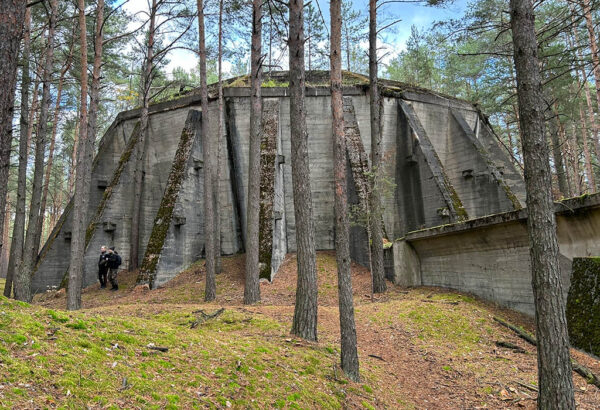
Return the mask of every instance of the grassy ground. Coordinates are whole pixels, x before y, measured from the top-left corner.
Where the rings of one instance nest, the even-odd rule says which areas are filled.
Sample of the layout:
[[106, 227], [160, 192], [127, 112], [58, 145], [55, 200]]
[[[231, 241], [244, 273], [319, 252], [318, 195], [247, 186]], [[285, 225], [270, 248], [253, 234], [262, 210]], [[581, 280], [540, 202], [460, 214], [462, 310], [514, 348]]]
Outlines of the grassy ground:
[[[335, 259], [332, 253], [319, 253], [318, 260], [320, 302], [318, 343], [307, 343], [290, 336], [295, 277], [295, 259], [287, 260], [273, 284], [261, 283], [262, 303], [249, 307], [241, 305], [243, 256], [224, 259], [224, 273], [218, 276], [218, 301], [203, 305], [203, 265], [196, 264], [165, 287], [151, 291], [133, 288], [133, 275], [122, 275], [123, 290], [110, 292], [93, 285], [83, 293], [84, 310], [72, 313], [64, 311], [65, 297], [60, 291], [37, 297], [33, 306], [0, 298], [0, 408], [204, 408], [426, 408], [445, 409], [468, 408], [535, 408], [536, 362], [535, 350], [492, 320], [495, 314], [531, 330], [529, 319], [512, 312], [501, 310], [466, 295], [431, 288], [403, 289], [392, 286], [388, 293], [371, 302], [368, 297], [369, 276], [363, 268], [352, 267], [362, 383], [347, 382], [339, 368], [339, 330], [336, 293]], [[574, 375], [579, 408], [590, 409], [600, 406], [600, 390]], [[600, 362], [574, 351], [579, 360], [600, 374]], [[497, 347], [495, 341], [507, 341], [523, 347], [524, 353]], [[199, 310], [210, 313], [225, 308], [220, 316], [201, 323]], [[152, 349], [166, 346], [166, 353]]]

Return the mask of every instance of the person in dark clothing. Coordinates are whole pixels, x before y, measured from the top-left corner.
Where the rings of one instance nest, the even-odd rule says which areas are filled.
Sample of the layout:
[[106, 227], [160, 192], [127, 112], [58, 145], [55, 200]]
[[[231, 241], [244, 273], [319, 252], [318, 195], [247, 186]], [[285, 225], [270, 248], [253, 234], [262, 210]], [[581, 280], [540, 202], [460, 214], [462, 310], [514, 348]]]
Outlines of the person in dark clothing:
[[98, 263], [98, 277], [100, 284], [100, 288], [106, 288], [108, 268], [108, 255], [106, 246], [101, 246], [101, 252]]
[[117, 279], [118, 268], [121, 263], [121, 258], [118, 254], [112, 246], [108, 251], [108, 278], [112, 286], [110, 290], [114, 291], [118, 290], [118, 286]]

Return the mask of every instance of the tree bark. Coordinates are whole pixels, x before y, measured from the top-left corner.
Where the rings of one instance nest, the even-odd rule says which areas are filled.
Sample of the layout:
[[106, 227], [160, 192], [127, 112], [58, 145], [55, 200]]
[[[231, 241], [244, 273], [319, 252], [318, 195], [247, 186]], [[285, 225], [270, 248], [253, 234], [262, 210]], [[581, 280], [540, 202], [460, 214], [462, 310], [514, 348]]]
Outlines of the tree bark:
[[223, 16], [224, 0], [219, 0], [218, 44], [218, 124], [217, 153], [217, 160], [214, 185], [215, 187], [215, 270], [217, 274], [222, 272], [221, 247], [221, 234], [220, 207], [219, 203], [222, 159], [221, 144], [225, 140], [224, 129], [224, 105], [222, 65], [223, 53]]
[[297, 258], [297, 280], [296, 299], [292, 329], [292, 333], [304, 339], [313, 341], [317, 341], [317, 298], [318, 294], [314, 232], [308, 151], [308, 134], [306, 124], [305, 95], [305, 78], [303, 16], [303, 0], [289, 0], [289, 56], [290, 78], [289, 84], [290, 96], [290, 119], [292, 175], [294, 207], [296, 228]]
[[572, 167], [572, 174], [571, 172], [573, 190], [574, 188], [575, 192], [573, 193], [577, 196], [582, 194], [582, 185], [581, 172], [579, 160], [578, 146], [577, 135], [577, 129], [576, 124], [573, 120], [571, 123], [572, 131], [572, 136], [570, 137], [566, 134], [567, 149], [568, 157]]
[[93, 162], [93, 156], [97, 134], [97, 120], [100, 101], [101, 73], [103, 54], [104, 36], [103, 29], [105, 25], [104, 16], [105, 0], [97, 0], [94, 39], [94, 54], [92, 70], [92, 75], [89, 94], [89, 104], [87, 124], [87, 134], [88, 142], [86, 145], [86, 152], [85, 171], [86, 175], [84, 192], [89, 195], [91, 187], [91, 166]]
[[67, 310], [77, 310], [81, 308], [81, 291], [83, 283], [83, 262], [85, 250], [86, 220], [86, 214], [89, 199], [86, 191], [86, 179], [91, 177], [85, 173], [88, 168], [91, 172], [91, 167], [86, 166], [88, 144], [89, 140], [87, 125], [88, 115], [88, 99], [87, 40], [85, 5], [85, 0], [78, 0], [81, 55], [81, 81], [79, 139], [77, 157], [72, 230], [69, 271], [68, 273], [69, 279], [67, 295]]
[[12, 293], [13, 281], [15, 269], [20, 267], [22, 261], [25, 223], [26, 192], [28, 152], [28, 132], [30, 128], [29, 102], [30, 74], [30, 69], [31, 19], [31, 12], [29, 7], [25, 15], [25, 27], [23, 39], [23, 52], [21, 57], [22, 63], [20, 124], [19, 141], [19, 158], [17, 184], [17, 195], [15, 207], [15, 217], [13, 225], [13, 233], [5, 285], [3, 293], [5, 297], [10, 297]]
[[[600, 142], [598, 139], [598, 125], [594, 113], [592, 100], [590, 90], [588, 85], [586, 72], [583, 64], [579, 64], [579, 69], [578, 82], [584, 90], [586, 100], [587, 114], [592, 132], [592, 141], [596, 157], [600, 159]], [[592, 193], [596, 190], [595, 178], [592, 165], [592, 161], [587, 141], [588, 135], [584, 130], [583, 140], [584, 148], [584, 153], [586, 156], [586, 171], [588, 175], [588, 180]], [[575, 23], [575, 10], [573, 5], [569, 2], [569, 6], [571, 13], [571, 17], [573, 25], [573, 37], [572, 46], [576, 51], [577, 57], [579, 61], [583, 61], [581, 50], [579, 47], [579, 40], [577, 30], [577, 26]], [[581, 116], [583, 125], [585, 126], [585, 122]], [[582, 112], [580, 107], [580, 117]]]
[[[201, 104], [202, 112], [202, 130], [204, 165], [204, 205], [206, 272], [205, 301], [213, 301], [216, 297], [216, 262], [215, 255], [217, 247], [215, 241], [216, 236], [215, 227], [215, 166], [212, 159], [214, 155], [213, 150], [213, 143], [209, 128], [208, 86], [207, 85], [206, 62], [205, 26], [204, 17], [203, 0], [197, 0], [199, 32], [200, 85]], [[216, 137], [217, 143], [220, 138]]]
[[351, 275], [351, 263], [349, 245], [349, 225], [347, 195], [347, 159], [344, 126], [342, 92], [341, 49], [341, 0], [331, 0], [330, 5], [331, 26], [330, 53], [331, 97], [334, 165], [335, 201], [335, 242], [338, 279], [339, 312], [341, 336], [341, 357], [342, 369], [348, 378], [356, 382], [360, 380], [357, 346], [356, 328], [355, 324]]
[[591, 154], [589, 149], [588, 140], [588, 133], [587, 122], [584, 113], [583, 109], [580, 105], [579, 110], [580, 119], [582, 124], [582, 141], [585, 163], [585, 168], [586, 178], [588, 182], [589, 191], [594, 193], [596, 184], [592, 166]]
[[380, 182], [382, 170], [381, 151], [381, 113], [380, 98], [378, 86], [377, 35], [377, 0], [369, 0], [370, 18], [369, 23], [369, 66], [370, 88], [370, 114], [371, 136], [371, 162], [372, 182], [370, 195], [369, 226], [371, 234], [371, 244], [372, 292], [377, 293], [382, 293], [386, 291], [386, 287], [383, 256], [382, 207], [381, 203]]
[[562, 125], [556, 111], [554, 111], [556, 125], [550, 127], [550, 138], [552, 145], [552, 152], [555, 170], [557, 178], [559, 191], [563, 197], [569, 197], [569, 191], [568, 182], [566, 176], [565, 167], [563, 161], [563, 156], [561, 152], [560, 131], [562, 129]]
[[246, 236], [246, 258], [245, 265], [246, 271], [244, 295], [244, 304], [252, 304], [260, 301], [259, 266], [259, 229], [260, 207], [260, 185], [261, 181], [260, 170], [260, 146], [262, 138], [262, 99], [261, 94], [262, 72], [261, 63], [262, 25], [261, 21], [262, 15], [261, 0], [253, 0], [252, 44], [251, 49], [251, 93], [250, 136], [248, 175], [247, 221]]
[[146, 57], [142, 69], [141, 94], [140, 133], [140, 139], [136, 145], [136, 157], [134, 175], [134, 197], [132, 211], [129, 258], [129, 271], [136, 270], [139, 266], [140, 217], [141, 213], [142, 196], [144, 176], [145, 172], [144, 167], [144, 162], [149, 131], [149, 115], [150, 91], [153, 74], [154, 50], [157, 6], [157, 0], [152, 0], [150, 12]]
[[600, 58], [598, 54], [598, 48], [595, 33], [590, 4], [590, 0], [582, 0], [582, 4], [584, 16], [589, 37], [591, 56], [592, 56], [593, 70], [595, 81], [596, 93], [596, 97], [599, 108], [600, 106]]
[[37, 126], [34, 172], [33, 177], [31, 199], [27, 229], [25, 240], [22, 266], [14, 277], [14, 285], [15, 299], [31, 302], [31, 291], [30, 287], [31, 277], [37, 259], [38, 249], [35, 242], [38, 237], [38, 233], [44, 169], [45, 152], [48, 128], [47, 123], [51, 96], [50, 92], [54, 58], [54, 41], [56, 24], [57, 0], [51, 0], [49, 6], [50, 12], [44, 65], [42, 77], [43, 87], [41, 105], [41, 109]]
[[71, 159], [69, 176], [68, 181], [68, 186], [69, 198], [73, 195], [74, 191], [76, 172], [77, 152], [77, 148], [79, 140], [79, 128], [80, 108], [78, 105], [77, 110], [77, 120], [74, 131], [73, 142], [73, 149], [71, 153]]
[[11, 213], [10, 192], [7, 196], [5, 214], [4, 219], [3, 230], [1, 233], [1, 239], [3, 244], [6, 244], [0, 250], [0, 277], [6, 277], [7, 275], [9, 261], [10, 255], [10, 249], [13, 245], [8, 246], [10, 239], [10, 225]]
[[520, 117], [521, 122], [527, 196], [528, 226], [532, 272], [532, 279], [536, 316], [536, 329], [538, 341], [538, 384], [539, 388], [538, 405], [539, 409], [574, 409], [575, 405], [569, 349], [569, 341], [565, 313], [565, 305], [561, 280], [554, 208], [551, 192], [552, 187], [548, 145], [545, 138], [543, 99], [537, 52], [538, 46], [535, 32], [533, 7], [530, 0], [510, 0], [510, 8]]
[[56, 100], [54, 110], [53, 123], [52, 127], [50, 144], [44, 180], [43, 189], [40, 207], [40, 216], [36, 232], [38, 235], [35, 239], [35, 245], [37, 250], [39, 251], [41, 239], [43, 234], [43, 229], [45, 218], [47, 199], [53, 164], [59, 118], [62, 93], [65, 76], [71, 65], [73, 46], [71, 45], [68, 58], [61, 72], [57, 89]]
[[12, 128], [14, 112], [14, 106], [19, 50], [24, 25], [26, 2], [22, 0], [2, 0], [0, 4], [0, 48], [0, 93], [0, 232], [3, 231], [4, 218], [8, 188], [8, 181], [10, 165], [10, 159], [12, 140]]

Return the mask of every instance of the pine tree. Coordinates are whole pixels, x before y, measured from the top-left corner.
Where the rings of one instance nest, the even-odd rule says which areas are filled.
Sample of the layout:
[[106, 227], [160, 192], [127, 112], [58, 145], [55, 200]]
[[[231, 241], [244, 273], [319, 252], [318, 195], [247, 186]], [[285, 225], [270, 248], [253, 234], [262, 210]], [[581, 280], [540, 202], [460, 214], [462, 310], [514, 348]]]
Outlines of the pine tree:
[[350, 264], [348, 203], [347, 202], [347, 159], [344, 129], [343, 106], [341, 61], [341, 0], [331, 0], [330, 5], [331, 26], [330, 59], [332, 126], [332, 133], [334, 160], [335, 208], [335, 240], [338, 281], [339, 313], [341, 336], [341, 357], [342, 369], [349, 379], [359, 382], [359, 363], [358, 359], [356, 329], [355, 324]]
[[303, 0], [289, 0], [289, 56], [290, 78], [289, 84], [290, 96], [290, 113], [293, 198], [296, 228], [297, 262], [297, 279], [296, 298], [292, 328], [291, 332], [305, 340], [317, 341], [317, 295], [318, 291], [316, 267], [316, 256], [314, 234], [314, 226], [310, 185], [310, 174], [308, 158], [308, 134], [306, 124], [305, 93], [305, 75], [303, 17]]
[[532, 271], [532, 283], [536, 314], [536, 330], [538, 341], [538, 408], [543, 409], [575, 409], [569, 346], [569, 341], [566, 323], [565, 308], [558, 255], [558, 243], [556, 233], [556, 223], [551, 192], [552, 187], [549, 163], [549, 150], [546, 142], [544, 128], [544, 101], [542, 91], [538, 57], [538, 45], [536, 37], [533, 6], [530, 0], [510, 0], [511, 25], [514, 49], [514, 58], [522, 135], [527, 195], [528, 225]]
[[262, 99], [261, 95], [262, 73], [261, 63], [262, 29], [261, 25], [262, 13], [262, 2], [258, 0], [252, 0], [252, 31], [251, 54], [250, 103], [251, 107], [250, 118], [250, 132], [248, 178], [248, 185], [246, 249], [246, 260], [245, 264], [246, 270], [244, 297], [244, 304], [252, 304], [260, 301], [259, 266], [259, 228], [260, 206], [260, 146], [262, 138]]

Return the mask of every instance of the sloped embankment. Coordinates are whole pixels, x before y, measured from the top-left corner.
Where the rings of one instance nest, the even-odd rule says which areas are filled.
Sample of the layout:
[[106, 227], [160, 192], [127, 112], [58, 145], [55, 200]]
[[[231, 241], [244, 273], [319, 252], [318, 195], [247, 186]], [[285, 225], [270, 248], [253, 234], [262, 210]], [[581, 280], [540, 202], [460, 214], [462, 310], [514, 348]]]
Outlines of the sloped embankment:
[[[364, 268], [352, 266], [362, 384], [345, 381], [339, 369], [339, 322], [337, 306], [335, 253], [321, 251], [316, 258], [319, 278], [319, 343], [309, 344], [293, 339], [289, 334], [293, 312], [296, 259], [289, 254], [273, 284], [261, 283], [262, 304], [242, 306], [244, 255], [223, 259], [223, 273], [217, 276], [217, 302], [203, 305], [204, 269], [200, 261], [161, 288], [150, 291], [133, 287], [135, 275], [130, 276], [127, 291], [103, 292], [95, 285], [85, 290], [82, 301], [88, 309], [72, 314], [57, 309], [66, 305], [62, 293], [51, 293], [36, 301], [44, 306], [32, 307], [0, 299], [0, 399], [0, 406], [23, 408], [62, 405], [77, 407], [142, 407], [187, 408], [208, 405], [239, 408], [425, 408], [446, 409], [469, 408], [535, 408], [537, 374], [535, 349], [492, 319], [497, 316], [531, 331], [531, 321], [517, 313], [497, 308], [471, 297], [436, 288], [405, 289], [393, 286], [373, 303], [369, 298], [370, 277]], [[573, 375], [579, 409], [595, 409], [600, 405], [600, 389]], [[573, 350], [572, 356], [600, 375], [600, 361]], [[191, 328], [202, 314], [214, 312], [225, 307], [224, 314]], [[151, 349], [156, 346], [170, 349], [164, 353]]]

